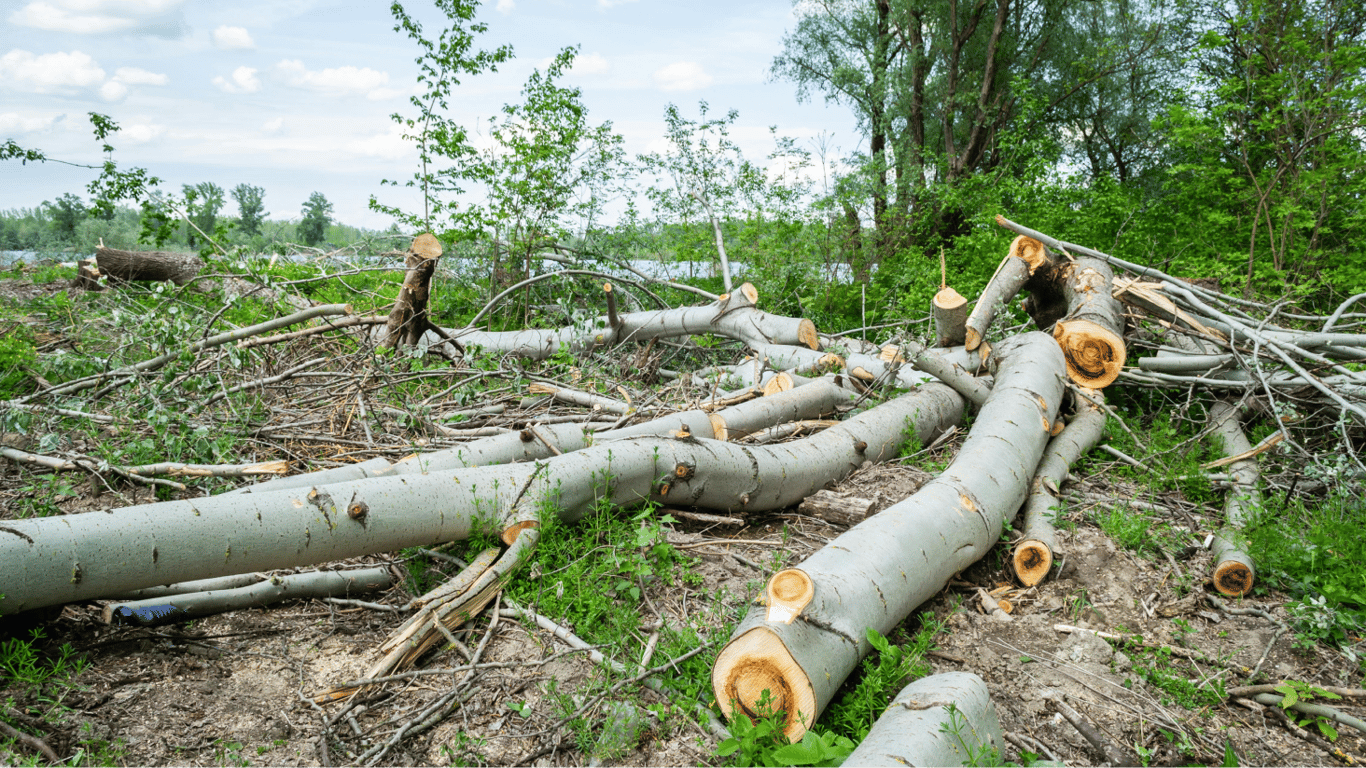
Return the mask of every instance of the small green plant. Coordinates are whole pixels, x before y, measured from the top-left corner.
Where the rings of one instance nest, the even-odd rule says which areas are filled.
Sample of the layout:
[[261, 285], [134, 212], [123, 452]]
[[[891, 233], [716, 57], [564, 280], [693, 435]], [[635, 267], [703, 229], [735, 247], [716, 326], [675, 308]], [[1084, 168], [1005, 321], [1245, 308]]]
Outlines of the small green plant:
[[1321, 688], [1297, 681], [1287, 681], [1275, 687], [1276, 692], [1283, 696], [1278, 704], [1288, 717], [1294, 720], [1302, 727], [1315, 726], [1328, 741], [1336, 741], [1339, 733], [1327, 717], [1319, 715], [1308, 715], [1292, 708], [1299, 702], [1310, 702], [1315, 699], [1340, 700], [1341, 696]]
[[[792, 744], [783, 733], [786, 720], [785, 713], [773, 710], [769, 691], [764, 690], [756, 704], [757, 722], [742, 714], [730, 722], [732, 736], [718, 744], [716, 754], [720, 757], [731, 757], [733, 766], [839, 766], [853, 750], [855, 745], [849, 738], [826, 731], [813, 729], [807, 731], [800, 742]], [[741, 712], [739, 705], [735, 704], [735, 712]]]
[[1005, 766], [999, 750], [987, 740], [982, 740], [977, 737], [971, 724], [954, 703], [950, 702], [946, 707], [948, 719], [940, 725], [940, 732], [946, 734], [956, 743], [955, 750], [962, 753], [961, 764], [969, 766]]
[[872, 628], [867, 629], [867, 637], [876, 652], [862, 662], [858, 681], [854, 687], [832, 704], [821, 720], [832, 730], [857, 742], [863, 739], [894, 696], [908, 683], [929, 673], [930, 667], [925, 661], [926, 654], [933, 646], [934, 637], [943, 629], [943, 623], [934, 620], [932, 614], [924, 613], [921, 617], [922, 626], [909, 644], [894, 645]]

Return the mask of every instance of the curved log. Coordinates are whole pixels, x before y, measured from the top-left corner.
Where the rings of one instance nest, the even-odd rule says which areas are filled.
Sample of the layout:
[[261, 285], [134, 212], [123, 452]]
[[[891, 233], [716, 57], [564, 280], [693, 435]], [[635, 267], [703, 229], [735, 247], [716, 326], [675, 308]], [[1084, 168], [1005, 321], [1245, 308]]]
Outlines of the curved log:
[[713, 693], [728, 718], [740, 711], [755, 716], [760, 695], [769, 690], [775, 709], [786, 713], [785, 735], [795, 741], [814, 723], [845, 679], [871, 647], [865, 635], [870, 626], [884, 635], [955, 575], [988, 552], [1025, 499], [1031, 477], [1046, 444], [1062, 398], [1065, 363], [1059, 347], [1046, 333], [1026, 333], [1001, 345], [994, 388], [952, 466], [914, 495], [853, 527], [797, 567], [814, 582], [814, 598], [791, 624], [770, 621], [763, 608], [753, 608], [717, 658], [713, 671]]
[[1004, 735], [985, 681], [971, 672], [949, 672], [923, 678], [908, 685], [900, 691], [860, 744], [845, 760], [846, 765], [897, 768], [908, 766], [947, 766], [978, 765], [984, 750], [995, 749], [999, 755], [1004, 753]]
[[[1025, 586], [1033, 586], [1041, 582], [1050, 571], [1056, 549], [1056, 533], [1052, 522], [1053, 512], [1058, 506], [1057, 494], [1072, 464], [1095, 445], [1103, 434], [1107, 415], [1092, 402], [1078, 398], [1078, 411], [1064, 429], [1050, 441], [1033, 479], [1029, 497], [1025, 506], [1023, 535], [1015, 549], [1012, 561], [1016, 575]], [[1091, 396], [1098, 399], [1102, 396], [1097, 392]]]
[[762, 510], [786, 507], [864, 464], [891, 458], [911, 433], [926, 443], [961, 418], [963, 399], [944, 385], [931, 385], [877, 407], [806, 439], [770, 446], [747, 446], [711, 440], [647, 437], [613, 441], [546, 461], [374, 478], [314, 488], [181, 500], [57, 517], [6, 521], [0, 528], [0, 562], [26, 564], [25, 569], [0, 572], [0, 615], [170, 583], [312, 564], [466, 538], [478, 526], [494, 525], [511, 542], [543, 510], [554, 510], [569, 523], [589, 512], [601, 497], [624, 507], [650, 500], [732, 510]]

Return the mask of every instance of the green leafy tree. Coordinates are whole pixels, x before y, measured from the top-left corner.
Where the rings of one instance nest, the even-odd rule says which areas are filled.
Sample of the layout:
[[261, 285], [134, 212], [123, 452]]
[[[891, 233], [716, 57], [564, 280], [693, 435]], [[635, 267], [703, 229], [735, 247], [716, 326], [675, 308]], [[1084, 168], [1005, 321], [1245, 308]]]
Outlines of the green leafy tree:
[[390, 117], [403, 128], [403, 138], [417, 144], [420, 168], [411, 178], [403, 182], [384, 180], [381, 184], [421, 189], [424, 207], [420, 215], [381, 203], [372, 195], [369, 208], [390, 215], [407, 225], [426, 231], [435, 231], [435, 222], [440, 221], [445, 228], [479, 229], [478, 216], [468, 216], [457, 199], [471, 180], [486, 181], [486, 167], [478, 161], [478, 152], [471, 143], [466, 128], [450, 116], [450, 102], [453, 91], [463, 77], [496, 70], [498, 65], [512, 58], [512, 47], [504, 45], [492, 51], [474, 50], [475, 36], [487, 31], [487, 25], [472, 22], [479, 5], [478, 0], [435, 0], [436, 7], [445, 14], [450, 23], [435, 39], [425, 38], [422, 26], [397, 1], [391, 4], [391, 14], [395, 20], [394, 31], [404, 33], [419, 46], [421, 53], [415, 60], [419, 68], [418, 82], [423, 91], [410, 97], [410, 104], [418, 112], [409, 118], [396, 113]]
[[80, 198], [73, 194], [65, 193], [54, 202], [44, 202], [44, 207], [47, 211], [53, 231], [62, 241], [67, 242], [74, 238], [77, 226], [88, 216], [89, 212]]
[[204, 182], [194, 185], [183, 185], [185, 216], [194, 226], [187, 226], [186, 241], [193, 248], [199, 237], [212, 237], [217, 223], [217, 218], [225, 201], [223, 188], [211, 182]]
[[313, 192], [302, 208], [303, 217], [298, 227], [298, 234], [305, 244], [312, 246], [324, 240], [328, 226], [331, 222], [331, 215], [333, 211], [333, 206], [321, 192]]
[[232, 190], [231, 194], [238, 206], [241, 232], [249, 237], [259, 235], [262, 222], [267, 214], [264, 209], [264, 191], [263, 187], [244, 184], [240, 184]]
[[551, 62], [544, 71], [535, 69], [522, 90], [523, 102], [506, 106], [490, 123], [491, 147], [481, 155], [474, 176], [483, 180], [488, 202], [472, 210], [482, 215], [484, 229], [505, 238], [509, 254], [521, 260], [525, 275], [530, 276], [533, 254], [593, 228], [624, 159], [623, 140], [608, 123], [592, 127], [579, 88], [565, 87], [558, 82], [572, 64], [578, 50], [566, 47]]

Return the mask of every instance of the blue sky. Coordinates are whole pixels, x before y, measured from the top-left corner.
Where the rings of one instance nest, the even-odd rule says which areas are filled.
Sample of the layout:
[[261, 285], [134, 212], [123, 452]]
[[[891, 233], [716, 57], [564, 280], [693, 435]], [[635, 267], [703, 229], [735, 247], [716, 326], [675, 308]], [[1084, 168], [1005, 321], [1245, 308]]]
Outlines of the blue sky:
[[[393, 29], [388, 2], [131, 0], [0, 0], [0, 136], [64, 160], [94, 164], [102, 160], [85, 114], [94, 110], [111, 116], [123, 130], [112, 139], [120, 165], [145, 167], [177, 192], [182, 184], [211, 181], [227, 189], [245, 182], [266, 188], [266, 208], [274, 218], [295, 218], [311, 191], [320, 191], [332, 201], [340, 221], [375, 228], [387, 227], [390, 219], [366, 210], [371, 193], [400, 206], [413, 204], [404, 191], [380, 187], [380, 179], [407, 179], [415, 169], [415, 153], [398, 136], [389, 114], [413, 112], [406, 99], [414, 92], [416, 47]], [[490, 0], [480, 10], [479, 19], [490, 26], [480, 45], [513, 44], [517, 59], [460, 87], [451, 106], [457, 118], [474, 129], [518, 95], [526, 76], [565, 46], [582, 46], [568, 83], [582, 88], [594, 124], [610, 120], [626, 139], [629, 153], [663, 150], [664, 106], [673, 102], [695, 117], [697, 100], [708, 100], [714, 116], [736, 108], [741, 116], [732, 136], [756, 160], [770, 149], [769, 125], [807, 145], [824, 131], [844, 153], [860, 147], [853, 117], [845, 107], [796, 102], [793, 84], [768, 80], [767, 69], [794, 17], [787, 0], [679, 3], [656, 0]], [[95, 172], [52, 164], [23, 166], [13, 161], [0, 163], [0, 209], [34, 206], [68, 191], [81, 195]], [[434, 37], [445, 19], [426, 2], [406, 2], [405, 6]]]

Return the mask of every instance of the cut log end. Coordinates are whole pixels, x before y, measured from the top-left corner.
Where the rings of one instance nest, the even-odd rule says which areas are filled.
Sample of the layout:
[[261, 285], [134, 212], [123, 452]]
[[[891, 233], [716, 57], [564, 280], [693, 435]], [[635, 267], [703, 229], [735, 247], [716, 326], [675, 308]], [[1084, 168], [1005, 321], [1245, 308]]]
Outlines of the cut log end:
[[523, 530], [538, 528], [539, 523], [534, 520], [516, 522], [504, 529], [501, 535], [501, 539], [505, 545], [510, 546], [515, 542]]
[[437, 258], [441, 256], [443, 251], [440, 241], [432, 234], [426, 232], [415, 237], [410, 246], [410, 252], [419, 256], [424, 260], [429, 260]]
[[1088, 320], [1059, 321], [1054, 328], [1053, 335], [1064, 351], [1069, 379], [1080, 386], [1091, 389], [1102, 389], [1115, 381], [1123, 367], [1127, 354], [1123, 338], [1111, 330]]
[[[800, 740], [807, 729], [806, 723], [814, 722], [816, 713], [816, 696], [809, 679], [776, 634], [764, 627], [756, 627], [728, 644], [722, 651], [714, 665], [712, 679], [714, 695], [727, 719], [732, 721], [738, 716], [747, 716], [753, 721], [774, 712], [784, 713], [784, 734], [794, 743]], [[768, 691], [767, 706], [762, 709], [758, 703]]]
[[713, 438], [720, 441], [724, 441], [728, 440], [728, 430], [725, 418], [715, 413], [711, 413], [707, 415], [713, 431]]
[[761, 391], [764, 396], [769, 396], [793, 389], [795, 385], [795, 381], [791, 375], [786, 372], [782, 372], [772, 377], [762, 386]]
[[935, 294], [933, 300], [933, 304], [936, 308], [947, 311], [957, 310], [965, 307], [968, 300], [951, 287], [945, 287]]
[[751, 304], [757, 303], [758, 295], [757, 288], [750, 283], [746, 282], [739, 287], [738, 292]]
[[810, 602], [814, 595], [814, 584], [811, 579], [805, 572], [798, 569], [785, 569], [773, 575], [766, 588], [767, 608], [767, 620], [771, 622], [781, 622], [789, 625]]
[[1025, 587], [1034, 586], [1042, 582], [1051, 569], [1053, 558], [1051, 550], [1045, 543], [1035, 540], [1023, 540], [1016, 548], [1013, 560], [1014, 569], [1018, 579]]
[[1010, 247], [1009, 255], [1022, 260], [1028, 265], [1031, 275], [1041, 267], [1049, 263], [1044, 245], [1036, 239], [1021, 235], [1014, 240]]
[[1247, 564], [1233, 560], [1218, 563], [1213, 575], [1213, 581], [1215, 586], [1222, 595], [1233, 597], [1238, 597], [1247, 594], [1254, 585], [1255, 576], [1252, 570]]
[[817, 329], [814, 323], [810, 319], [803, 318], [800, 322], [797, 335], [800, 343], [813, 350], [818, 349], [820, 344]]
[[974, 351], [981, 345], [983, 340], [982, 335], [978, 330], [971, 327], [965, 328], [964, 341], [966, 350], [970, 351]]

